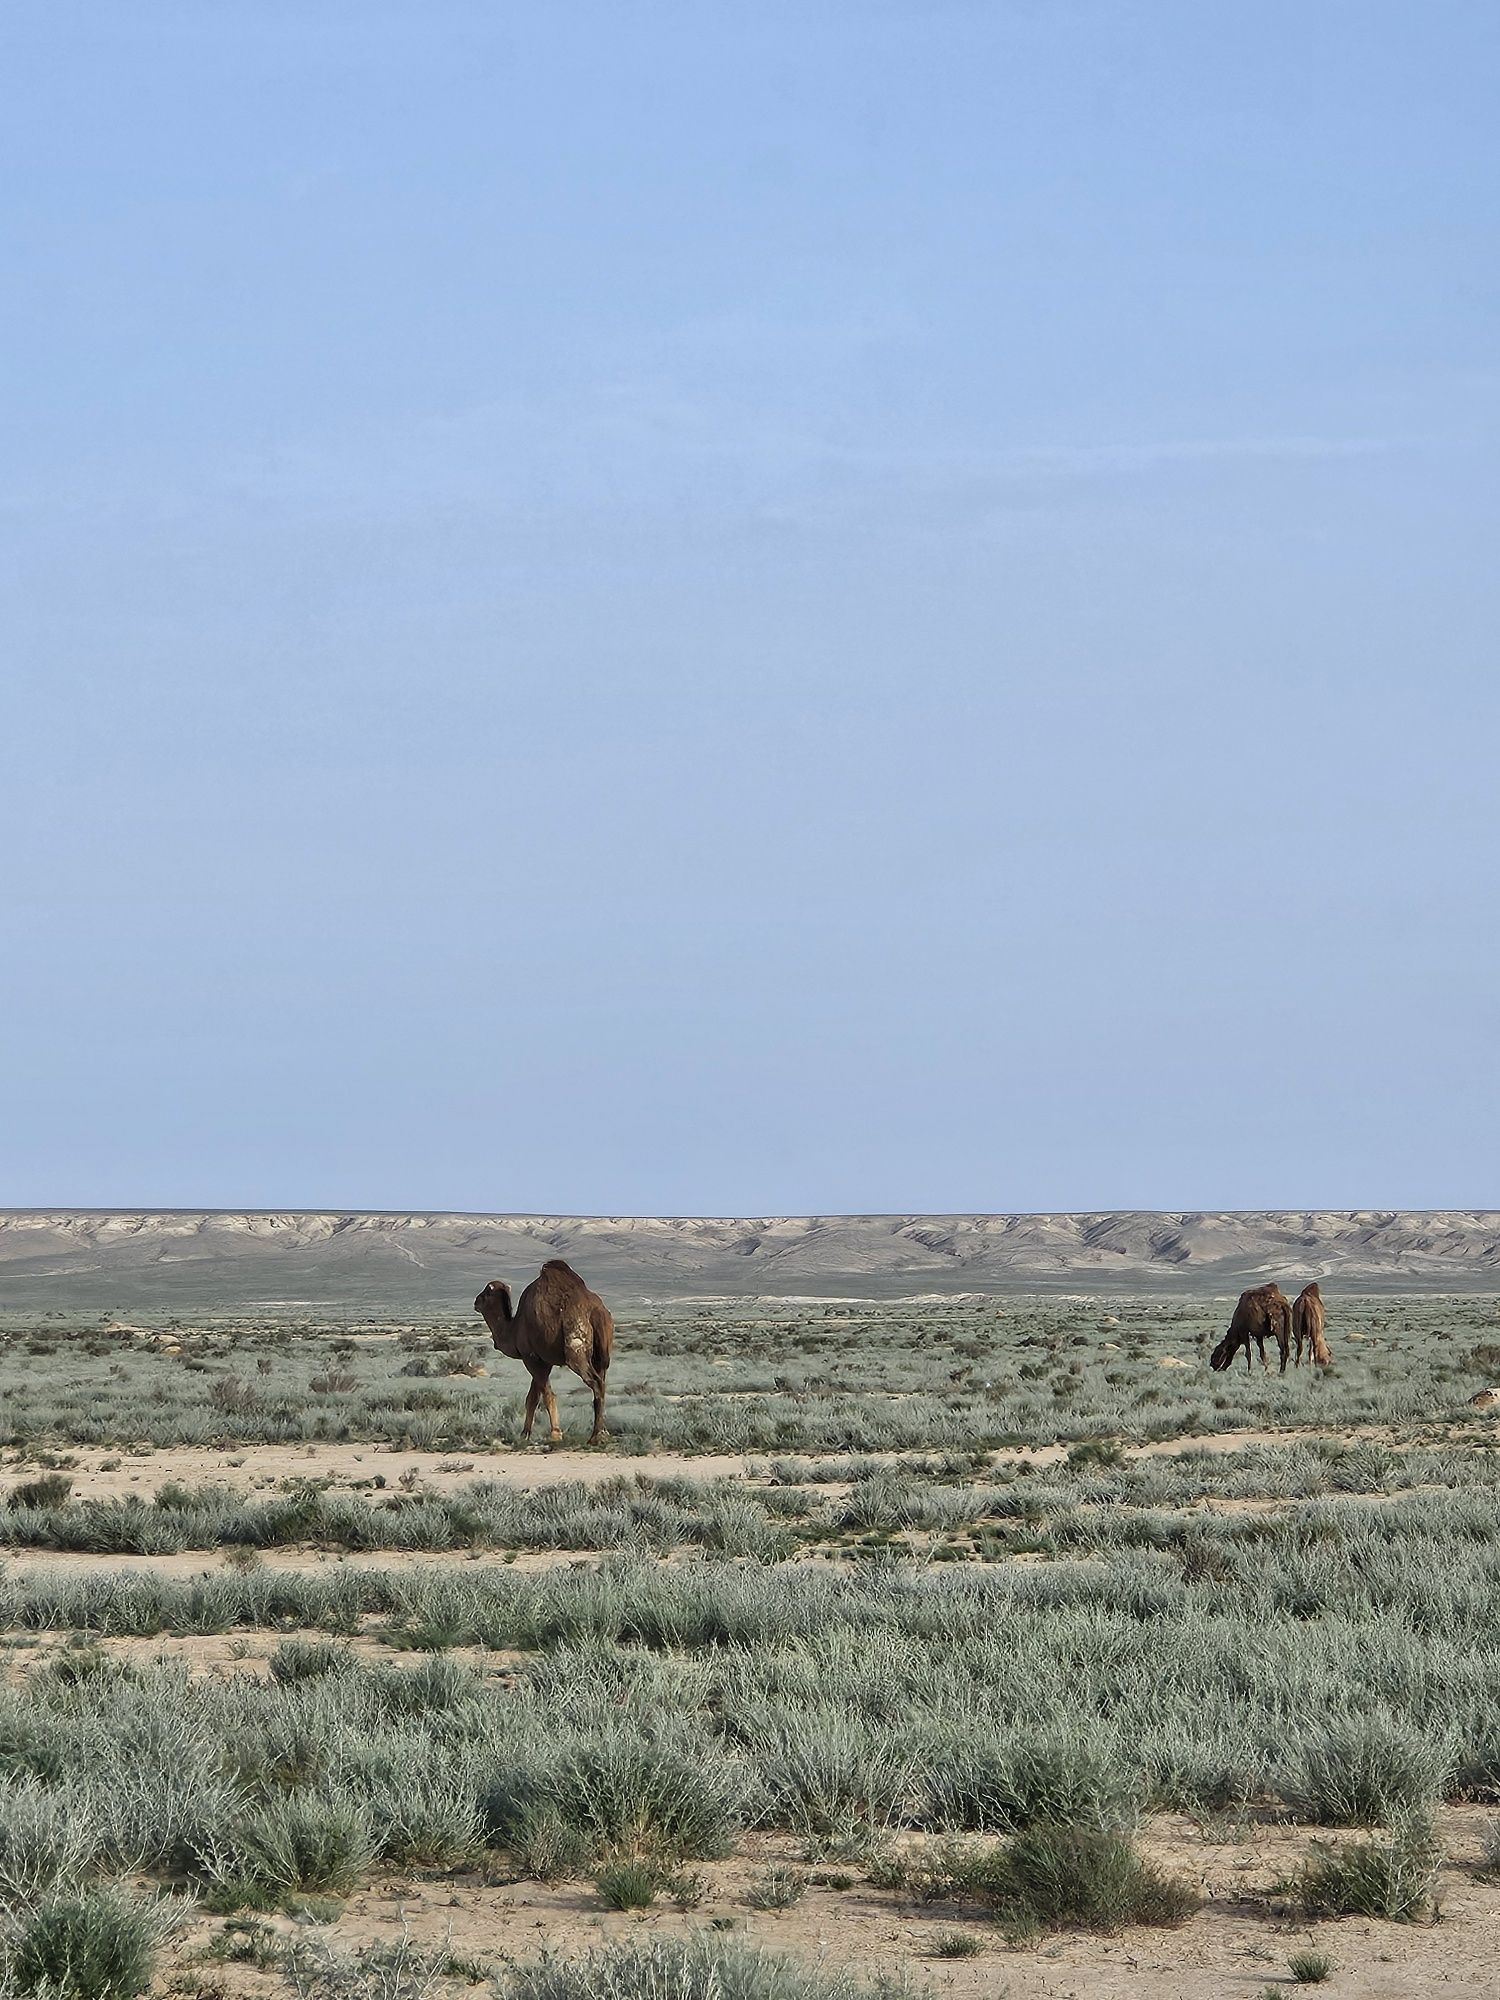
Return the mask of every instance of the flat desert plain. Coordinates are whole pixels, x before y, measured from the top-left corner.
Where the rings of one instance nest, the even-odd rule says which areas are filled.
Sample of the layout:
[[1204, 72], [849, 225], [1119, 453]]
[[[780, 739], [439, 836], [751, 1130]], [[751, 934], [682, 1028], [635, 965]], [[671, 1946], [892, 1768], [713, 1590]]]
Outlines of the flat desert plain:
[[0, 1319], [0, 1648], [0, 1894], [59, 1950], [86, 1919], [150, 1953], [160, 1994], [397, 2000], [499, 1990], [546, 2000], [560, 1962], [594, 1994], [828, 2000], [892, 1986], [956, 1995], [1259, 1996], [1305, 1982], [1372, 1999], [1500, 1990], [1500, 1418], [1472, 1398], [1500, 1382], [1500, 1300], [1478, 1289], [1360, 1293], [1326, 1281], [1332, 1368], [1209, 1370], [1234, 1291], [1185, 1283], [1145, 1290], [706, 1298], [620, 1305], [605, 1448], [586, 1451], [587, 1392], [560, 1375], [564, 1445], [518, 1444], [525, 1371], [493, 1352], [471, 1311], [257, 1303], [219, 1309], [16, 1305]]

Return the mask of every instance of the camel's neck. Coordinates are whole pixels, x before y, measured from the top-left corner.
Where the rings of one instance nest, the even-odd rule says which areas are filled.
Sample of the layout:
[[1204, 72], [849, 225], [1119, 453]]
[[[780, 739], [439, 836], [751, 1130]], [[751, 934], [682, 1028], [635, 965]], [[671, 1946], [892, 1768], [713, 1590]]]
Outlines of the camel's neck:
[[484, 1317], [490, 1329], [493, 1344], [500, 1351], [514, 1356], [517, 1351], [515, 1340], [515, 1317], [508, 1288], [487, 1297], [484, 1307]]

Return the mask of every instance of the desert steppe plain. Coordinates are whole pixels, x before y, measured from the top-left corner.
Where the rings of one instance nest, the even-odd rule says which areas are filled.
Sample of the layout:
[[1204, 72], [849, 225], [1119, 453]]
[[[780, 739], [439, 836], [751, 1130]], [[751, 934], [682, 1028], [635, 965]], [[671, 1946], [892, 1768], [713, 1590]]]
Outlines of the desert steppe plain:
[[[487, 1276], [523, 1278], [559, 1246], [527, 1231], [409, 1264], [414, 1290], [379, 1304], [379, 1270], [353, 1283], [316, 1229], [302, 1294], [276, 1296], [297, 1258], [252, 1281], [171, 1235], [88, 1221], [0, 1253], [0, 1894], [10, 1909], [52, 1913], [26, 1980], [105, 1894], [123, 1950], [137, 1935], [161, 1994], [396, 2000], [496, 1991], [546, 2000], [550, 1964], [590, 1960], [593, 1992], [806, 2000], [891, 1987], [956, 1995], [1247, 1996], [1309, 1983], [1370, 1999], [1500, 1990], [1500, 1422], [1483, 1393], [1500, 1382], [1500, 1282], [1486, 1290], [1496, 1218], [1345, 1218], [1326, 1257], [1289, 1222], [1155, 1218], [1155, 1238], [1175, 1264], [1108, 1285], [1092, 1266], [1001, 1278], [929, 1243], [900, 1288], [917, 1218], [871, 1233], [887, 1262], [863, 1288], [845, 1264], [762, 1285], [761, 1250], [666, 1255], [653, 1297], [648, 1258], [620, 1276], [607, 1447], [586, 1451], [587, 1393], [559, 1376], [565, 1444], [517, 1445], [525, 1372], [493, 1351], [467, 1301]], [[1324, 1278], [1333, 1368], [1208, 1371], [1240, 1280]], [[730, 1255], [748, 1275], [737, 1292], [718, 1273]]]

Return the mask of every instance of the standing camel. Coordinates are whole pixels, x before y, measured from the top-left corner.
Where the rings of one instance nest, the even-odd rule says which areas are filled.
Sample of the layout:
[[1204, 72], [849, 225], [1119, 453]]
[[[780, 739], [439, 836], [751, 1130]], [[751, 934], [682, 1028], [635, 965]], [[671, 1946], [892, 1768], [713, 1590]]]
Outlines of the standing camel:
[[1291, 1334], [1290, 1306], [1278, 1284], [1272, 1282], [1246, 1291], [1240, 1295], [1227, 1333], [1211, 1353], [1210, 1366], [1215, 1371], [1227, 1370], [1242, 1345], [1246, 1356], [1247, 1373], [1251, 1367], [1250, 1348], [1253, 1341], [1258, 1349], [1263, 1369], [1267, 1368], [1265, 1341], [1268, 1335], [1275, 1340], [1280, 1352], [1280, 1372], [1286, 1372]]
[[490, 1281], [476, 1299], [474, 1305], [488, 1326], [495, 1350], [524, 1362], [532, 1377], [525, 1408], [523, 1440], [530, 1440], [538, 1400], [545, 1402], [553, 1443], [563, 1438], [549, 1375], [554, 1367], [565, 1366], [579, 1376], [592, 1391], [594, 1416], [589, 1444], [602, 1441], [605, 1380], [612, 1352], [613, 1320], [607, 1307], [566, 1262], [553, 1259], [544, 1264], [538, 1276], [522, 1290], [518, 1306], [512, 1309], [510, 1285], [500, 1280]]
[[1325, 1311], [1318, 1282], [1311, 1282], [1301, 1291], [1292, 1308], [1292, 1328], [1295, 1346], [1295, 1366], [1301, 1367], [1305, 1344], [1310, 1365], [1331, 1366], [1331, 1355], [1325, 1336]]

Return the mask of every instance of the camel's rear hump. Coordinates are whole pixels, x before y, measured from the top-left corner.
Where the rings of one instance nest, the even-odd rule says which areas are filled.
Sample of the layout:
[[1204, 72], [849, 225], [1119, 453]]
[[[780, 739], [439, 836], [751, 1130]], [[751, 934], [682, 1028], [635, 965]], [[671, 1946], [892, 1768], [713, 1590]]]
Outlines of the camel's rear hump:
[[563, 1364], [586, 1381], [603, 1378], [607, 1372], [612, 1344], [612, 1319], [603, 1302], [565, 1261], [556, 1259], [546, 1262], [534, 1283], [537, 1315], [543, 1324], [553, 1327], [560, 1342]]

